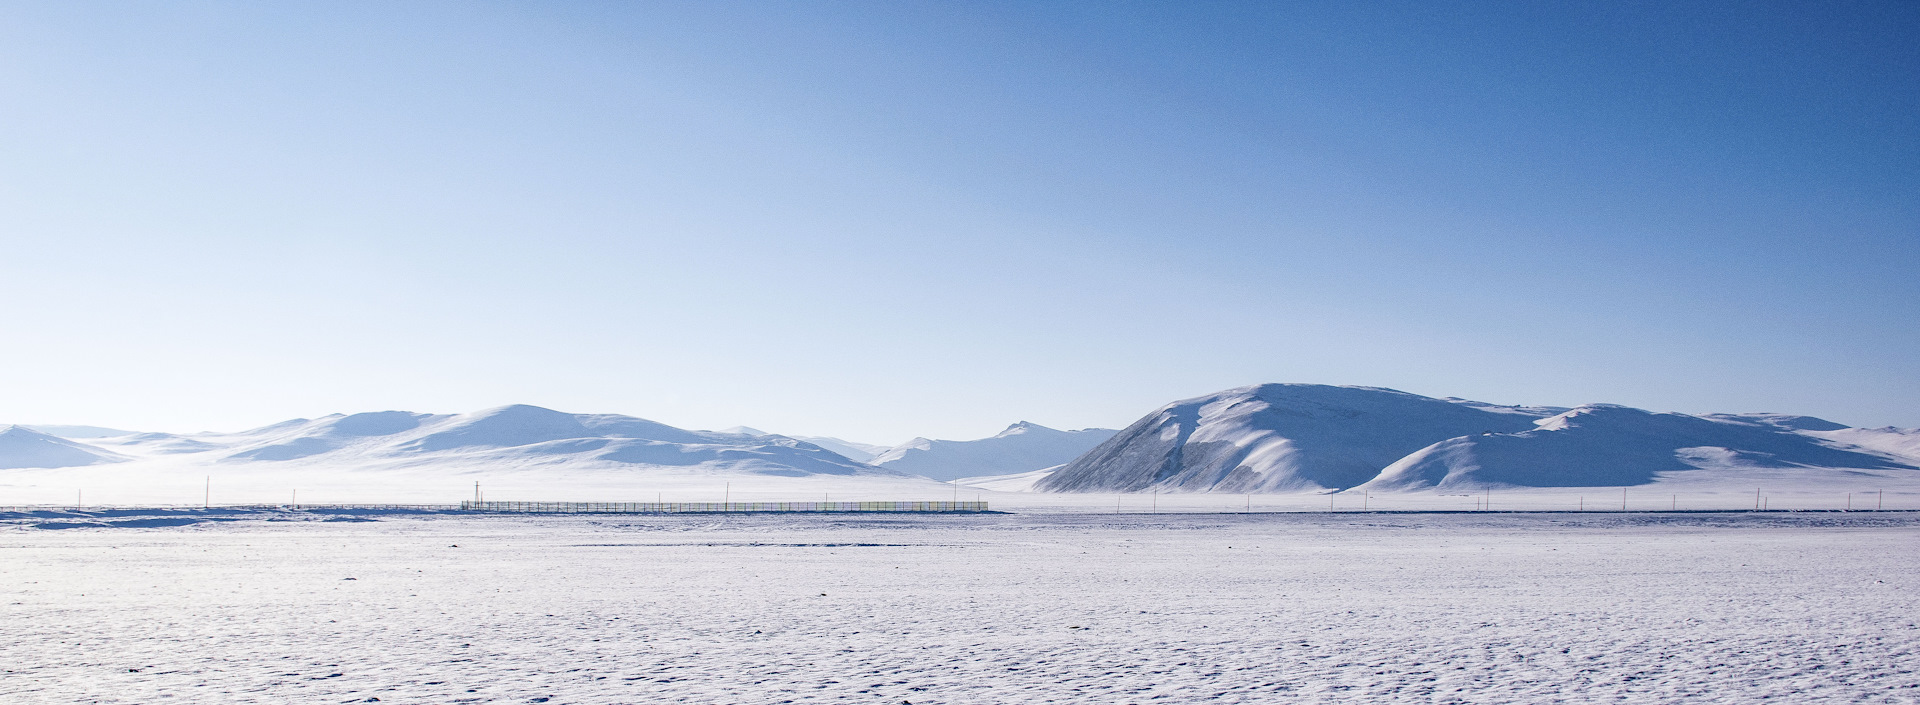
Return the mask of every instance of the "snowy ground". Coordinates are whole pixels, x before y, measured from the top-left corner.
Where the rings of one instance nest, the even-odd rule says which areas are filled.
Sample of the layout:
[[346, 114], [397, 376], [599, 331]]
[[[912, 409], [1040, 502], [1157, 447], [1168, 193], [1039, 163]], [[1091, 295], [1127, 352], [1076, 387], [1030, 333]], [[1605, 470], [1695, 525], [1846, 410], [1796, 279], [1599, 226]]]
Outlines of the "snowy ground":
[[491, 469], [452, 473], [442, 468], [359, 468], [328, 466], [274, 468], [191, 465], [165, 467], [117, 465], [0, 472], [0, 506], [182, 506], [256, 504], [454, 503], [474, 497], [476, 482], [488, 500], [603, 502], [650, 502], [934, 500], [980, 500], [997, 509], [1051, 512], [1309, 512], [1366, 510], [1467, 511], [1489, 508], [1510, 511], [1726, 510], [1877, 509], [1920, 510], [1920, 473], [1748, 468], [1738, 473], [1703, 470], [1674, 473], [1651, 484], [1629, 487], [1507, 488], [1479, 491], [1340, 492], [1308, 491], [1284, 494], [1176, 493], [1048, 493], [1025, 491], [1037, 477], [1036, 473], [967, 479], [950, 484], [914, 477], [820, 475], [793, 477], [662, 469]]
[[[1920, 516], [1908, 514], [1696, 515], [1193, 515], [1025, 513], [965, 516], [548, 517], [405, 515], [350, 522], [277, 515], [164, 527], [193, 517], [13, 518], [0, 525], [0, 702], [98, 702], [702, 703], [1593, 702], [1920, 702]], [[54, 528], [110, 521], [120, 528]]]

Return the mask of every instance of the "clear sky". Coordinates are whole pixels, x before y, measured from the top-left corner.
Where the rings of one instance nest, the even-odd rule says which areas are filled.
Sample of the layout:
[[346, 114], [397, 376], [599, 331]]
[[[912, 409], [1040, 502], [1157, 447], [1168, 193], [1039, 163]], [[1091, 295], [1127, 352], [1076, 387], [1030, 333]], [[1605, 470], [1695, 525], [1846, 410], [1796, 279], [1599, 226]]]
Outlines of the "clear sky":
[[1167, 401], [1268, 380], [1360, 384], [1507, 403], [1619, 403], [1659, 410], [1803, 412], [1854, 425], [1920, 425], [1920, 5], [1911, 2], [1163, 3], [1094, 2], [636, 3], [0, 2], [0, 422], [94, 424], [146, 430], [236, 430], [292, 417], [386, 409], [456, 412], [509, 403], [632, 414], [695, 429], [737, 425], [889, 443], [917, 435], [973, 439], [1021, 418], [1056, 427], [1122, 426]]

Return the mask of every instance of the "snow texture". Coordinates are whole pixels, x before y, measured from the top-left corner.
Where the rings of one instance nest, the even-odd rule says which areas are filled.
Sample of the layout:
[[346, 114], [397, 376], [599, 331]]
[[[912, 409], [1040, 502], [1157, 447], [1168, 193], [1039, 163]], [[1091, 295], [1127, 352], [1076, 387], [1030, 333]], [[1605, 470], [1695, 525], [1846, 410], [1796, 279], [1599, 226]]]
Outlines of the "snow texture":
[[1910, 464], [1920, 465], [1920, 429], [1903, 429], [1888, 427], [1870, 429], [1841, 427], [1836, 429], [1805, 431], [1806, 435], [1829, 440], [1835, 443], [1866, 449], [1906, 461]]
[[960, 517], [684, 517], [680, 518], [363, 516], [340, 522], [276, 515], [168, 526], [179, 517], [44, 516], [0, 524], [0, 700], [28, 703], [463, 703], [1161, 703], [1920, 702], [1920, 526], [1907, 515], [1493, 516], [1105, 516], [1028, 514]]
[[1037, 483], [1063, 466], [1054, 466], [1027, 472], [1001, 475], [960, 478], [952, 481], [956, 484], [999, 492], [1032, 492]]
[[969, 441], [936, 440], [917, 438], [882, 453], [870, 461], [874, 465], [939, 480], [1030, 472], [1067, 463], [1113, 436], [1116, 432], [1109, 429], [1058, 430], [1021, 420], [992, 437]]

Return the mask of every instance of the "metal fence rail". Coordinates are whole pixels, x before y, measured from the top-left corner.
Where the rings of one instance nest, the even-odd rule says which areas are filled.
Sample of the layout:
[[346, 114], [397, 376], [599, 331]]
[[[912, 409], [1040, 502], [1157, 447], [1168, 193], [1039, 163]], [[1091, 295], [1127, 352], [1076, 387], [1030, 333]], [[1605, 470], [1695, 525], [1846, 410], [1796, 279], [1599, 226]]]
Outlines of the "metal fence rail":
[[672, 502], [574, 502], [462, 501], [459, 506], [460, 511], [508, 513], [627, 514], [682, 513], [817, 512], [987, 512], [988, 504], [982, 501], [873, 501], [851, 502]]

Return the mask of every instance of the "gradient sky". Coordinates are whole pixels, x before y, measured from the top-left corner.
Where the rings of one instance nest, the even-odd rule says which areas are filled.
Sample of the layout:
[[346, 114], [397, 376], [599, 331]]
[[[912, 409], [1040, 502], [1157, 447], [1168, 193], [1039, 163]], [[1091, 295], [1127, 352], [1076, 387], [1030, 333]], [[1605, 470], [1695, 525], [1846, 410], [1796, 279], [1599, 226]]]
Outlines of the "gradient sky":
[[1269, 380], [1368, 385], [1505, 403], [1619, 403], [1659, 410], [1805, 412], [1853, 425], [1920, 425], [1920, 6], [1913, 3], [1530, 3], [740, 3], [98, 3], [0, 2], [0, 422], [94, 424], [145, 430], [235, 430], [298, 416], [385, 409], [456, 412], [509, 403], [637, 415], [693, 429], [736, 425], [889, 443], [917, 435], [973, 439], [1021, 418], [1057, 427], [1120, 426], [1173, 399]]

